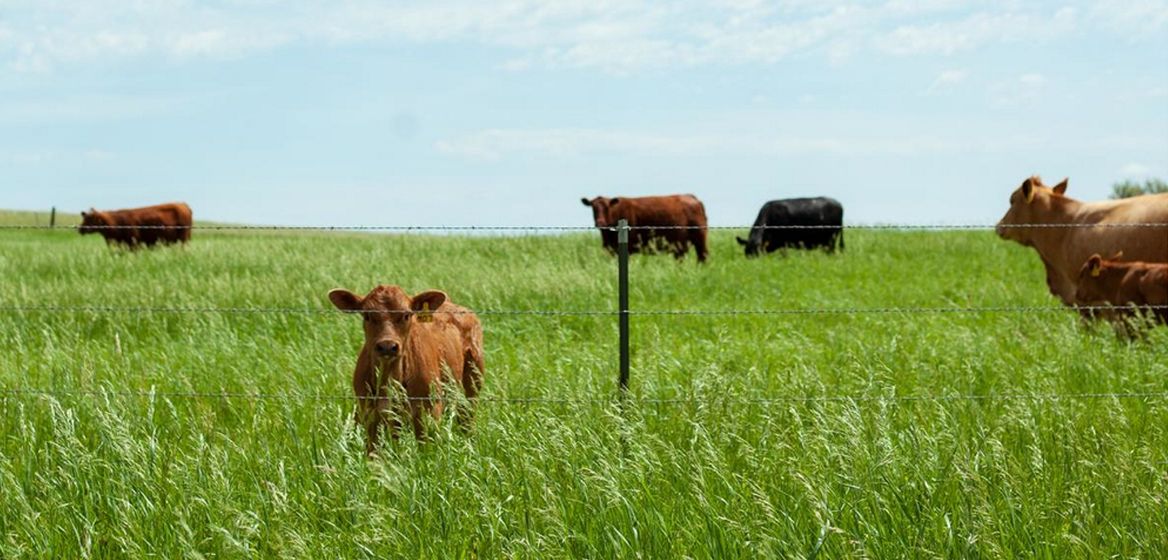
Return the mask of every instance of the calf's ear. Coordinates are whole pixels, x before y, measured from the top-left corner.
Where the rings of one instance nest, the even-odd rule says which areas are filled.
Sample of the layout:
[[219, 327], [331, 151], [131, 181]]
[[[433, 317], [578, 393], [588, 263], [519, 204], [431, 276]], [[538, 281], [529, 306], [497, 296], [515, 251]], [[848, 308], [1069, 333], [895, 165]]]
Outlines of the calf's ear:
[[447, 295], [443, 292], [435, 290], [430, 290], [418, 294], [412, 298], [411, 307], [412, 311], [437, 310], [447, 299]]
[[1053, 192], [1060, 194], [1065, 194], [1068, 186], [1068, 182], [1069, 178], [1064, 178], [1062, 181], [1053, 187]]
[[1102, 257], [1098, 254], [1093, 254], [1088, 260], [1086, 265], [1089, 270], [1092, 277], [1096, 277], [1100, 276], [1102, 268]]
[[331, 290], [328, 294], [329, 299], [337, 309], [344, 311], [355, 311], [360, 309], [363, 302], [363, 298], [347, 290], [338, 288]]
[[736, 237], [738, 244], [744, 246], [748, 245], [748, 241], [740, 237]]
[[590, 199], [584, 198], [582, 196], [581, 201], [584, 206], [591, 206], [591, 202], [588, 200]]

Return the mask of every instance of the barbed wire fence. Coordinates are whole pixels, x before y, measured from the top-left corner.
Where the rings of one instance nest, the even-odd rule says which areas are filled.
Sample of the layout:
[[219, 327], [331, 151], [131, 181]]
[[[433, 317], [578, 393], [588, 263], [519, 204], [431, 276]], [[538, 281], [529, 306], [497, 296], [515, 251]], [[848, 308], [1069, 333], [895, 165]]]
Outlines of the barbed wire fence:
[[[275, 225], [114, 225], [88, 226], [88, 231], [121, 230], [289, 231], [350, 232], [583, 232], [599, 230], [618, 233], [618, 309], [486, 309], [474, 311], [430, 311], [437, 314], [471, 313], [484, 316], [617, 317], [619, 325], [619, 394], [605, 397], [523, 397], [489, 396], [475, 398], [479, 402], [510, 404], [596, 404], [617, 402], [654, 405], [689, 404], [714, 400], [729, 404], [766, 405], [819, 402], [932, 402], [1025, 400], [1036, 401], [1113, 399], [1150, 401], [1168, 399], [1168, 392], [1001, 393], [922, 395], [882, 395], [862, 394], [707, 398], [687, 397], [630, 397], [627, 391], [630, 377], [629, 318], [633, 316], [751, 316], [970, 314], [992, 314], [1148, 312], [1168, 311], [1168, 305], [1117, 306], [1109, 305], [1052, 306], [930, 306], [757, 309], [628, 309], [628, 233], [637, 231], [706, 230], [835, 230], [917, 231], [1096, 228], [1168, 228], [1168, 223], [943, 224], [776, 225], [726, 226], [630, 226], [623, 222], [610, 226], [462, 226], [313, 225], [299, 226]], [[361, 311], [341, 311], [329, 308], [284, 307], [50, 305], [0, 304], [0, 314], [50, 313], [151, 314], [288, 314], [340, 316]], [[48, 397], [158, 398], [181, 399], [332, 401], [362, 399], [353, 395], [231, 392], [91, 390], [0, 388], [0, 399]], [[0, 230], [86, 231], [87, 225], [0, 225]]]

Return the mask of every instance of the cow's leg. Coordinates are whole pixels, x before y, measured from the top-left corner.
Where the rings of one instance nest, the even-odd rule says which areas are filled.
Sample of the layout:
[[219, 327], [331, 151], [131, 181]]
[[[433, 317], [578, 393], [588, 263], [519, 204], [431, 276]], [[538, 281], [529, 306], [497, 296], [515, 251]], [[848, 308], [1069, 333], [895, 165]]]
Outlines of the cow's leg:
[[708, 246], [707, 230], [703, 228], [701, 229], [690, 230], [690, 241], [694, 245], [697, 256], [698, 262], [702, 263], [706, 262], [709, 253]]
[[427, 441], [426, 427], [424, 418], [430, 411], [426, 401], [422, 400], [411, 400], [409, 406], [413, 429], [416, 440], [420, 442]]
[[377, 404], [366, 400], [362, 400], [358, 402], [358, 407], [355, 416], [356, 423], [365, 428], [365, 448], [367, 456], [373, 456], [377, 449], [379, 437], [379, 430], [381, 419]]
[[473, 420], [478, 394], [481, 389], [484, 365], [482, 356], [472, 350], [468, 350], [465, 354], [464, 359], [462, 386], [465, 395], [468, 401], [468, 405], [465, 410], [461, 409], [456, 417], [456, 422], [463, 433], [469, 433], [473, 425]]

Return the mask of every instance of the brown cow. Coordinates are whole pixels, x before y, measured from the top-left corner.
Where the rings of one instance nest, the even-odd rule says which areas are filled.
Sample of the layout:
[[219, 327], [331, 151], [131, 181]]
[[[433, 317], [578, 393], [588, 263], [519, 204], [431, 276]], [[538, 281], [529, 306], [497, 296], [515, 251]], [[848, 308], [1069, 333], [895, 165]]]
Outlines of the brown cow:
[[184, 203], [178, 202], [131, 209], [104, 211], [98, 211], [91, 208], [89, 212], [82, 212], [82, 222], [78, 229], [82, 235], [100, 233], [108, 244], [120, 243], [131, 249], [135, 249], [142, 245], [151, 247], [158, 243], [187, 243], [191, 238], [192, 214], [190, 207]]
[[704, 206], [694, 195], [679, 195], [639, 197], [597, 197], [592, 199], [582, 198], [581, 203], [592, 208], [595, 226], [601, 229], [602, 243], [609, 252], [617, 251], [617, 233], [608, 229], [616, 227], [620, 219], [626, 219], [630, 228], [673, 226], [686, 226], [686, 229], [634, 229], [630, 231], [628, 249], [630, 253], [655, 251], [662, 242], [679, 259], [684, 258], [692, 242], [699, 262], [705, 262], [708, 256], [707, 231], [707, 219]]
[[[476, 316], [468, 310], [449, 301], [445, 293], [438, 291], [425, 291], [411, 298], [398, 286], [378, 285], [363, 298], [345, 289], [334, 289], [328, 293], [329, 300], [340, 310], [362, 314], [364, 323], [365, 343], [359, 354], [352, 382], [358, 401], [356, 420], [366, 431], [366, 451], [372, 454], [376, 448], [382, 421], [388, 421], [392, 437], [396, 438], [405, 417], [410, 416], [416, 439], [426, 439], [422, 415], [429, 414], [438, 421], [444, 408], [440, 393], [442, 382], [448, 379], [459, 384], [472, 406], [481, 386], [484, 367], [482, 328]], [[464, 428], [469, 428], [473, 408], [459, 413], [457, 419]]]
[[[996, 231], [999, 236], [1036, 249], [1043, 263], [1050, 291], [1068, 305], [1074, 305], [1079, 271], [1084, 261], [1093, 253], [1112, 254], [1121, 251], [1135, 260], [1155, 262], [1168, 262], [1168, 227], [1133, 227], [1129, 224], [1168, 224], [1168, 194], [1148, 195], [1118, 200], [1095, 202], [1083, 202], [1065, 196], [1068, 180], [1064, 180], [1052, 188], [1044, 185], [1038, 176], [1026, 179], [1010, 196], [1010, 207], [997, 226]], [[1064, 228], [1062, 224], [1073, 224]]]
[[[1096, 306], [1117, 306], [1117, 310], [1107, 310], [1103, 315], [1111, 320], [1135, 315], [1134, 306], [1168, 306], [1168, 263], [1122, 262], [1115, 260], [1105, 260], [1098, 254], [1094, 254], [1082, 265], [1078, 278], [1076, 302], [1081, 305]], [[1168, 309], [1160, 307], [1151, 312], [1160, 323], [1168, 323]]]

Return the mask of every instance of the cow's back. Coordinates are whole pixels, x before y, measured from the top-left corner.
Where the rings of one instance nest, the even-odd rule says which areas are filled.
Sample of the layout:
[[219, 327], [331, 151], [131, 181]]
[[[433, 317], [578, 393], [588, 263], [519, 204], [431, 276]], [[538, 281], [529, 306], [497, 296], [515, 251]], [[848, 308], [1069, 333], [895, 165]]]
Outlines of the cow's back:
[[619, 203], [613, 206], [613, 219], [626, 219], [631, 226], [695, 226], [704, 227], [706, 223], [704, 206], [694, 195], [666, 195], [668, 196], [621, 197]]
[[1092, 254], [1111, 255], [1122, 252], [1124, 261], [1143, 261], [1155, 263], [1168, 263], [1168, 226], [1153, 224], [1168, 224], [1168, 193], [1155, 195], [1148, 195], [1113, 201], [1084, 203], [1073, 222], [1077, 224], [1098, 224], [1098, 227], [1072, 227], [1061, 264], [1063, 273], [1074, 277], [1082, 265]]

